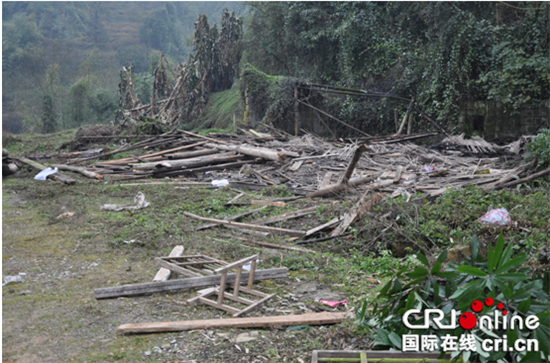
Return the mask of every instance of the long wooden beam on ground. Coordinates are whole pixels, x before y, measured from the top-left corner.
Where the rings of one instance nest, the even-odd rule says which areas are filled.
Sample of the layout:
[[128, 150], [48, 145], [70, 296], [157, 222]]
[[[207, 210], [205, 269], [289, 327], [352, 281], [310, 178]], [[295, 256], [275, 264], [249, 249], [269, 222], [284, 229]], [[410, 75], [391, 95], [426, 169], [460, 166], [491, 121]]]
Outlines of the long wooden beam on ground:
[[182, 321], [124, 324], [117, 327], [117, 332], [122, 334], [141, 333], [174, 332], [202, 329], [223, 328], [261, 328], [271, 326], [319, 325], [324, 325], [341, 323], [348, 313], [344, 312], [328, 313], [330, 312], [324, 312], [320, 313], [309, 313], [297, 315], [289, 315], [261, 317], [236, 318]]
[[[164, 292], [192, 288], [213, 286], [220, 283], [221, 275], [213, 275], [201, 277], [179, 279], [160, 282], [155, 282], [125, 285], [106, 288], [101, 288], [94, 290], [94, 299], [114, 298], [126, 296], [133, 296], [159, 292]], [[272, 268], [274, 269], [256, 270], [254, 276], [254, 281], [262, 280], [284, 278], [288, 277], [288, 268]], [[231, 273], [227, 275], [227, 283], [234, 283], [236, 274]], [[243, 272], [241, 276], [242, 281], [248, 280], [248, 273]]]
[[272, 227], [261, 225], [250, 224], [244, 223], [234, 222], [223, 220], [208, 218], [199, 216], [185, 211], [183, 215], [203, 221], [208, 222], [229, 226], [233, 226], [237, 227], [246, 228], [272, 233], [284, 234], [289, 235], [295, 237], [300, 237], [304, 236], [307, 232], [297, 230], [293, 230], [281, 228]]

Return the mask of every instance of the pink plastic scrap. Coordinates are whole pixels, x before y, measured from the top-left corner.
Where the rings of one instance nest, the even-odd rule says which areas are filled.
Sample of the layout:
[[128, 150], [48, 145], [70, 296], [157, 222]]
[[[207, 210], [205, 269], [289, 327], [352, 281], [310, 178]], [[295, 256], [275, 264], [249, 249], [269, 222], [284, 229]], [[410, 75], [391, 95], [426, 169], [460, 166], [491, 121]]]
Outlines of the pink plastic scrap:
[[329, 306], [333, 308], [334, 308], [340, 305], [346, 305], [348, 304], [347, 300], [337, 301], [331, 301], [319, 299], [318, 298], [314, 300], [314, 302], [318, 302]]
[[499, 209], [494, 209], [490, 211], [485, 215], [479, 218], [478, 221], [483, 224], [500, 225], [506, 225], [512, 222], [508, 214], [508, 212], [504, 207]]
[[435, 170], [435, 167], [433, 166], [424, 166], [417, 171], [419, 172], [431, 172]]

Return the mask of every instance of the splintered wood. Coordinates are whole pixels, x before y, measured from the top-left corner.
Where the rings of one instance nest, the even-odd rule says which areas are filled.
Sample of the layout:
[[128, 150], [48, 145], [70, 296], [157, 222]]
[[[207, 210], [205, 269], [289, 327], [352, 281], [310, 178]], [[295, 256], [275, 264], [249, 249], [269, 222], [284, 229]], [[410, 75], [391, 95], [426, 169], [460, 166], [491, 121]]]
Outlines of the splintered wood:
[[[422, 198], [443, 195], [447, 190], [476, 185], [487, 190], [511, 186], [514, 179], [527, 180], [532, 173], [525, 164], [512, 171], [502, 167], [505, 160], [498, 155], [516, 156], [528, 137], [523, 138], [507, 146], [498, 146], [480, 138], [464, 139], [463, 135], [448, 137], [430, 149], [409, 142], [413, 140], [433, 136], [437, 133], [367, 137], [352, 139], [327, 140], [308, 134], [299, 138], [270, 129], [274, 136], [244, 129], [245, 135], [223, 134], [198, 135], [188, 131], [176, 130], [132, 144], [126, 144], [116, 150], [95, 156], [71, 159], [67, 164], [79, 163], [96, 159], [94, 164], [79, 167], [56, 164], [59, 169], [78, 173], [94, 180], [116, 181], [155, 178], [192, 180], [198, 182], [211, 182], [216, 179], [224, 179], [232, 186], [240, 189], [257, 191], [273, 185], [286, 185], [288, 192], [309, 198], [326, 197], [339, 197], [350, 194], [361, 195], [365, 190], [396, 195], [412, 195], [423, 192]], [[244, 205], [253, 204], [275, 206], [285, 206], [283, 202], [242, 199], [228, 203], [232, 205]], [[134, 154], [120, 159], [105, 161], [96, 160], [135, 149]], [[224, 224], [229, 228], [253, 228], [227, 223], [231, 218], [214, 224]], [[146, 151], [138, 156], [138, 148]], [[20, 160], [28, 163], [27, 159]]]

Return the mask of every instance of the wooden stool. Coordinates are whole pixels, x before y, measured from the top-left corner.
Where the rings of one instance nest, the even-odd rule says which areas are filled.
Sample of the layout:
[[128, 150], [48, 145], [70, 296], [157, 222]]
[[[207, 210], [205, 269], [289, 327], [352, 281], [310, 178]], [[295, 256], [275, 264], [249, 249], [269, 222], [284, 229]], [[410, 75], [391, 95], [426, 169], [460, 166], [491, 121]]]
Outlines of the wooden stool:
[[[277, 294], [268, 294], [252, 289], [254, 279], [254, 275], [256, 267], [256, 261], [259, 255], [254, 255], [214, 270], [214, 274], [221, 274], [221, 279], [219, 287], [215, 287], [210, 289], [205, 290], [199, 295], [187, 301], [190, 306], [198, 302], [208, 305], [233, 313], [233, 317], [239, 317], [255, 309], [265, 302]], [[226, 283], [228, 271], [236, 267], [236, 279], [233, 288], [233, 294], [226, 292]], [[241, 274], [243, 269], [243, 265], [251, 261], [248, 283], [246, 287], [240, 286], [241, 282]], [[224, 304], [224, 298], [248, 305], [245, 309], [240, 310], [237, 308]], [[261, 298], [260, 300], [251, 300], [238, 295], [242, 292], [251, 295], [257, 296]], [[213, 295], [218, 295], [217, 301], [207, 299]]]

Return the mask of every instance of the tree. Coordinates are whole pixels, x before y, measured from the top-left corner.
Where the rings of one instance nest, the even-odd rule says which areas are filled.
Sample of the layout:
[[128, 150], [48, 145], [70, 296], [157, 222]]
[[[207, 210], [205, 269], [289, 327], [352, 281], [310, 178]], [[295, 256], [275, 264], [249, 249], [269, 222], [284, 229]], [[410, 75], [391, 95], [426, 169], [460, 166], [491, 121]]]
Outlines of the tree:
[[43, 98], [43, 111], [41, 119], [43, 129], [43, 133], [51, 133], [55, 131], [57, 122], [56, 121], [52, 97], [46, 94]]

